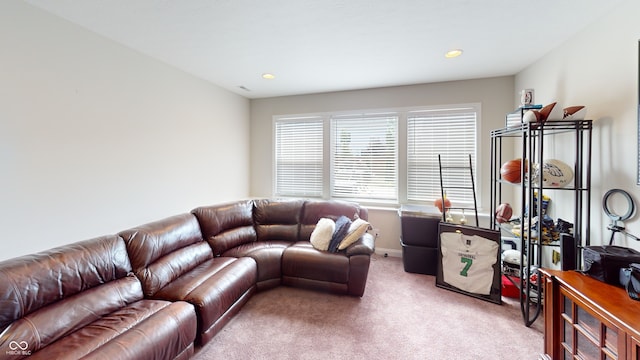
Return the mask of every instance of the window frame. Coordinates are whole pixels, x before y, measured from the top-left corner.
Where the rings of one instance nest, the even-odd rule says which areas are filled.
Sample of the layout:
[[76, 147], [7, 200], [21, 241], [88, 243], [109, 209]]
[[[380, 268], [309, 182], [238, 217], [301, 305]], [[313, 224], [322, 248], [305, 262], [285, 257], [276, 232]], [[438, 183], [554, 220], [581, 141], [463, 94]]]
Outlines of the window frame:
[[[407, 140], [406, 163], [407, 167], [406, 199], [407, 203], [417, 203], [432, 202], [441, 196], [440, 183], [440, 177], [438, 171], [438, 154], [442, 156], [442, 163], [444, 167], [450, 167], [443, 174], [443, 181], [445, 185], [454, 186], [452, 190], [457, 193], [451, 198], [458, 199], [456, 206], [467, 207], [474, 207], [473, 194], [467, 190], [460, 189], [472, 187], [472, 181], [466, 177], [471, 173], [463, 168], [468, 168], [470, 154], [473, 170], [473, 183], [478, 184], [478, 176], [476, 170], [478, 162], [479, 144], [479, 120], [480, 108], [479, 104], [458, 104], [449, 106], [439, 106], [407, 112], [406, 122], [407, 128], [406, 134]], [[410, 138], [411, 120], [422, 119], [422, 125], [429, 121], [434, 121], [433, 126], [427, 126], [432, 128], [436, 131], [435, 135], [427, 135], [426, 141], [437, 141], [436, 137], [441, 136], [455, 140], [472, 140], [473, 144], [469, 146], [465, 144], [462, 150], [458, 151], [448, 141], [446, 146], [437, 154], [433, 152], [429, 154], [433, 157], [429, 159], [419, 157], [420, 162], [430, 164], [433, 175], [421, 174], [428, 177], [437, 189], [420, 194], [410, 194], [412, 189], [411, 182], [412, 171], [411, 166], [415, 159], [411, 159], [411, 143]], [[446, 125], [448, 121], [460, 123], [469, 119], [475, 117], [475, 124], [466, 127], [473, 128], [468, 132], [457, 133], [448, 131]], [[422, 147], [414, 147], [414, 151], [419, 151], [431, 147], [427, 145]], [[476, 198], [478, 193], [478, 189], [476, 184]]]
[[[325, 191], [325, 186], [326, 150], [325, 152], [326, 145], [324, 140], [326, 136], [325, 121], [322, 116], [312, 115], [306, 115], [302, 116], [287, 116], [281, 117], [273, 123], [273, 149], [272, 154], [273, 158], [272, 162], [273, 166], [273, 178], [272, 176], [273, 186], [272, 192], [275, 196], [292, 197], [303, 197], [320, 198], [324, 197]], [[320, 144], [321, 150], [320, 155], [320, 188], [313, 190], [311, 186], [307, 186], [296, 193], [291, 192], [287, 193], [281, 193], [279, 173], [280, 164], [279, 159], [279, 145], [278, 141], [279, 137], [278, 124], [308, 123], [311, 125], [319, 121], [321, 127], [320, 136]], [[314, 193], [319, 190], [319, 194]]]
[[431, 204], [430, 200], [424, 201], [408, 200], [408, 114], [423, 111], [434, 111], [461, 107], [474, 109], [476, 114], [475, 131], [474, 157], [473, 170], [477, 201], [479, 207], [481, 206], [480, 191], [482, 185], [481, 176], [482, 159], [481, 154], [481, 136], [480, 132], [482, 120], [482, 107], [480, 102], [463, 103], [407, 107], [387, 108], [345, 111], [280, 115], [273, 115], [272, 120], [273, 135], [272, 152], [273, 159], [272, 194], [279, 197], [297, 197], [293, 195], [277, 194], [276, 189], [276, 181], [277, 175], [275, 150], [277, 145], [275, 135], [276, 122], [285, 119], [319, 117], [323, 120], [323, 188], [321, 196], [312, 198], [331, 199], [332, 178], [331, 173], [331, 149], [332, 143], [331, 139], [332, 133], [331, 125], [332, 117], [341, 116], [353, 116], [365, 114], [396, 113], [398, 117], [397, 128], [397, 195], [395, 200], [386, 201], [382, 200], [358, 198], [354, 199], [346, 198], [337, 198], [345, 200], [353, 200], [365, 205], [386, 207], [391, 206], [398, 206], [402, 204]]
[[[330, 141], [331, 147], [329, 157], [330, 168], [329, 179], [330, 184], [329, 195], [330, 198], [349, 200], [361, 202], [399, 203], [398, 190], [400, 186], [399, 179], [399, 169], [400, 155], [398, 141], [399, 136], [398, 131], [400, 116], [396, 111], [390, 112], [374, 112], [339, 114], [333, 114], [330, 118]], [[391, 165], [393, 172], [377, 169], [383, 173], [387, 181], [393, 182], [393, 190], [390, 197], [381, 196], [368, 198], [357, 194], [347, 194], [341, 195], [335, 183], [340, 179], [336, 174], [340, 159], [336, 155], [341, 135], [336, 133], [341, 129], [350, 128], [358, 121], [367, 121], [368, 125], [372, 126], [377, 123], [380, 128], [377, 130], [382, 131], [389, 126], [381, 124], [392, 122], [394, 133], [392, 134], [393, 147], [389, 149], [383, 146], [380, 150], [392, 151], [391, 156], [387, 155], [387, 158], [393, 161]], [[356, 135], [362, 140], [366, 140], [370, 150], [372, 147], [372, 139], [379, 140], [379, 138], [368, 136], [367, 132], [373, 128], [362, 127], [349, 135]], [[364, 186], [380, 186], [374, 181], [370, 182], [365, 182]], [[375, 135], [389, 139], [387, 133]], [[366, 167], [354, 166], [358, 170], [365, 170]], [[372, 150], [372, 152], [368, 158], [373, 158], [376, 152]], [[375, 167], [380, 168], [379, 162]], [[356, 143], [361, 145], [361, 141]]]

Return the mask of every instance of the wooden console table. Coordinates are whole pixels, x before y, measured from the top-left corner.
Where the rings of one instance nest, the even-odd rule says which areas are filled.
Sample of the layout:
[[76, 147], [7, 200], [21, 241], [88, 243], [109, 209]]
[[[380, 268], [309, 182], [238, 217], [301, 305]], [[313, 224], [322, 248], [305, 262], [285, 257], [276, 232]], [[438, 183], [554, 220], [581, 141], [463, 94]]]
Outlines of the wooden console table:
[[564, 271], [545, 269], [539, 269], [543, 276], [544, 292], [544, 348], [546, 355], [552, 359], [640, 359], [640, 301], [635, 301], [630, 298], [624, 289], [598, 281], [577, 271]]

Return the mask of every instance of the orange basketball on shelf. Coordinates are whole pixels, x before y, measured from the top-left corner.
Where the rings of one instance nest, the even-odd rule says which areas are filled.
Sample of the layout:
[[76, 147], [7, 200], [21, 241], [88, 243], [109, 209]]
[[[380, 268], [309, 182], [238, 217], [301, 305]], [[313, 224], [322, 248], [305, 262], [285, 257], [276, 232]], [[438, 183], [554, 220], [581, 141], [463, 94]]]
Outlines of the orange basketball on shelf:
[[[502, 179], [509, 182], [514, 183], [520, 183], [522, 179], [521, 178], [521, 166], [522, 162], [520, 158], [517, 159], [509, 160], [502, 165], [500, 169], [500, 174]], [[525, 173], [527, 170], [525, 165], [525, 167]]]
[[495, 215], [495, 219], [498, 223], [502, 223], [507, 222], [509, 221], [512, 215], [512, 208], [509, 203], [501, 203], [497, 208]]
[[[443, 203], [442, 198], [439, 198], [435, 200], [434, 204], [440, 211], [441, 212], [443, 211], [443, 207], [442, 205]], [[444, 200], [444, 204], [445, 208], [449, 208], [451, 207], [451, 203], [450, 200], [445, 197]]]

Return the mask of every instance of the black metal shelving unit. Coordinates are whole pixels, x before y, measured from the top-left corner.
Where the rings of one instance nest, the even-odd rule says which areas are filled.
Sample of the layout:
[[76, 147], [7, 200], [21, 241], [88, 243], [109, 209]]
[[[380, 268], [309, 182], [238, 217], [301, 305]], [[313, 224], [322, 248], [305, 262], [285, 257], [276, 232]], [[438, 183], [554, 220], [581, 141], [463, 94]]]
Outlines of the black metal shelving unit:
[[[562, 191], [569, 195], [561, 194], [564, 199], [572, 198], [573, 214], [556, 214], [573, 224], [573, 230], [569, 237], [573, 264], [581, 264], [581, 248], [589, 245], [590, 221], [589, 211], [590, 207], [592, 132], [592, 120], [552, 120], [541, 123], [513, 123], [514, 114], [521, 116], [527, 109], [521, 108], [507, 116], [506, 127], [491, 131], [491, 205], [490, 212], [493, 216], [491, 223], [492, 229], [501, 230], [503, 234], [519, 238], [521, 254], [519, 276], [505, 274], [520, 290], [520, 302], [523, 319], [526, 326], [531, 326], [542, 312], [542, 291], [541, 276], [536, 276], [535, 282], [530, 279], [542, 262], [543, 248], [549, 246], [560, 248], [561, 244], [558, 240], [544, 241], [542, 234], [542, 223], [538, 221], [538, 236], [532, 233], [535, 215], [543, 213], [543, 195]], [[573, 138], [574, 151], [563, 153], [563, 161], [570, 165], [573, 160], [573, 182], [565, 187], [544, 187], [542, 181], [537, 181], [528, 173], [533, 172], [534, 164], [544, 163], [545, 144], [564, 133]], [[512, 215], [520, 220], [520, 233], [514, 233], [512, 227], [495, 221], [495, 212], [499, 204], [503, 203], [503, 192], [507, 187], [518, 190], [513, 200], [520, 200], [520, 209]], [[521, 175], [521, 183], [515, 184], [503, 180], [500, 175], [500, 167], [506, 161], [516, 158], [522, 158]], [[520, 145], [521, 154], [517, 155], [506, 145], [508, 140], [516, 151]]]

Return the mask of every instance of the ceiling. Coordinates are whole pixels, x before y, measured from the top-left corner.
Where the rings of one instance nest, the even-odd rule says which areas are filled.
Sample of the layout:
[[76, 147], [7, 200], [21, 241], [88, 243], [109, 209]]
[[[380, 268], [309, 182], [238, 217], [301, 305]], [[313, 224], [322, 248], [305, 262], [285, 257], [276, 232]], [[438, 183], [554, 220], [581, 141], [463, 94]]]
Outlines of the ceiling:
[[[131, 48], [248, 98], [258, 98], [414, 84], [509, 75], [517, 73], [625, 0], [482, 0], [136, 0], [25, 0], [31, 4]], [[444, 58], [444, 52], [455, 48], [464, 49], [463, 56], [451, 59]], [[264, 73], [273, 73], [276, 79], [266, 80], [260, 76]]]

